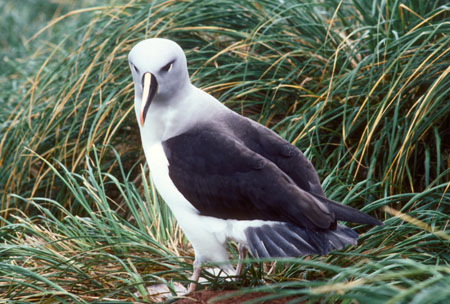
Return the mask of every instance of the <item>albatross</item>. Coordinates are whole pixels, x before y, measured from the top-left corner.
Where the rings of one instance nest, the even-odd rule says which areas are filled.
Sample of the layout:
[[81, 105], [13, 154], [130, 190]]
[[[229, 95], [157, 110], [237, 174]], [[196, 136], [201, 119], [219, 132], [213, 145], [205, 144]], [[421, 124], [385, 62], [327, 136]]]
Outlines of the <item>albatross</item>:
[[187, 59], [181, 47], [175, 41], [159, 38], [152, 38], [137, 43], [130, 52], [128, 58], [135, 89], [135, 111], [139, 126], [144, 153], [156, 188], [173, 213], [195, 252], [192, 281], [187, 292], [193, 292], [200, 276], [202, 265], [208, 262], [222, 263], [220, 267], [228, 274], [239, 274], [242, 268], [240, 260], [235, 271], [230, 263], [225, 244], [229, 240], [239, 243], [239, 259], [244, 258], [248, 250], [256, 258], [285, 257], [296, 257], [315, 254], [322, 255], [357, 243], [358, 233], [336, 221], [344, 221], [372, 225], [382, 225], [380, 221], [362, 212], [326, 198], [316, 171], [311, 163], [300, 150], [266, 127], [229, 109], [215, 98], [191, 84], [187, 67]]

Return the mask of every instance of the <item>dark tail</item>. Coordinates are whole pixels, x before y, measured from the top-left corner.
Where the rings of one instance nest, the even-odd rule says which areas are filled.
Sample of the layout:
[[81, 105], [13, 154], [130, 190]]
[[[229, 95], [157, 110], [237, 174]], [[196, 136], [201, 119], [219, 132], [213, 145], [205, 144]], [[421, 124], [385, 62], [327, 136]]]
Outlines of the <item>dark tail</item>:
[[276, 223], [272, 224], [268, 224], [258, 227], [250, 227], [245, 230], [248, 246], [253, 256], [258, 258], [271, 257], [295, 257], [314, 254], [324, 255], [333, 250], [337, 249], [341, 249], [350, 244], [356, 245], [358, 236], [356, 232], [342, 225], [337, 225], [336, 229], [332, 230], [312, 230], [298, 227], [289, 223]]
[[326, 198], [322, 196], [311, 193], [311, 194], [325, 204], [335, 215], [336, 220], [357, 223], [361, 224], [376, 225], [383, 225], [383, 223], [371, 216], [367, 214], [353, 208], [333, 201]]

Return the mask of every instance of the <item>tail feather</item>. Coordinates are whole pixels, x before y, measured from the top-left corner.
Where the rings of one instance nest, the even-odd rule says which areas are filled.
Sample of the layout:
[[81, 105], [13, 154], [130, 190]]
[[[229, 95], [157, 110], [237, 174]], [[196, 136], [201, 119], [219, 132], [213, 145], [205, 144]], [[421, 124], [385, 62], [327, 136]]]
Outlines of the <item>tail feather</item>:
[[289, 223], [276, 223], [255, 227], [250, 227], [245, 230], [248, 246], [253, 256], [261, 258], [266, 257], [295, 257], [314, 254], [324, 255], [333, 250], [343, 248], [347, 245], [357, 243], [358, 234], [354, 231], [342, 225], [337, 225], [336, 230], [312, 230], [295, 226]]
[[255, 232], [259, 238], [260, 241], [261, 239], [263, 246], [267, 249], [261, 253], [267, 254], [270, 256], [285, 256], [286, 254], [286, 244], [280, 240], [279, 236], [269, 229], [265, 229], [266, 227], [262, 228], [264, 229], [256, 230]]
[[357, 223], [361, 224], [378, 225], [383, 225], [383, 223], [371, 216], [367, 214], [348, 206], [341, 204], [319, 195], [311, 194], [314, 196], [327, 205], [327, 206], [335, 215], [336, 220]]
[[357, 241], [358, 235], [355, 231], [347, 227], [340, 225], [338, 225], [336, 230], [333, 230], [329, 231], [328, 236], [329, 241], [331, 244], [331, 248], [341, 249], [344, 248], [347, 244], [351, 244], [356, 245]]
[[297, 229], [296, 230], [297, 226], [291, 225], [288, 230], [284, 225], [276, 225], [272, 226], [272, 227], [268, 225], [265, 230], [273, 229], [277, 235], [286, 242], [295, 247], [296, 250], [288, 256], [297, 256], [299, 252], [304, 252], [306, 256], [306, 254], [315, 254], [317, 251], [316, 246], [311, 244], [307, 233], [305, 229]]

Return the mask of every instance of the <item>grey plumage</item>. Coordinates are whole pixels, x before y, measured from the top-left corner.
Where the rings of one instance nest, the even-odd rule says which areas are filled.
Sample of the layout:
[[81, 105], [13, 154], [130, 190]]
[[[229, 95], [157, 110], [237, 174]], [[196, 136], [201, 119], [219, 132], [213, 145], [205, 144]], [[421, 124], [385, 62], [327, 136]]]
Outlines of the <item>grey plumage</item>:
[[250, 250], [255, 257], [263, 258], [276, 257], [292, 257], [316, 254], [324, 255], [333, 250], [338, 250], [343, 248], [349, 244], [356, 244], [358, 236], [356, 232], [349, 228], [338, 224], [334, 230], [310, 230], [293, 225], [289, 223], [277, 223], [270, 225], [266, 225], [259, 227], [253, 227], [247, 228], [245, 232], [248, 240]]

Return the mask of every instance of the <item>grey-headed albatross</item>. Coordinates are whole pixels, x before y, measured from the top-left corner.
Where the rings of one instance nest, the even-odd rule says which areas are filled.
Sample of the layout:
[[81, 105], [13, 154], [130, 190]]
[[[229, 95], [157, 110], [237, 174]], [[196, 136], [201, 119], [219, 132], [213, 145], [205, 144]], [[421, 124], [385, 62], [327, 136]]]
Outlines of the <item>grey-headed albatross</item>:
[[[239, 243], [241, 259], [248, 248], [254, 257], [294, 257], [315, 254], [324, 255], [331, 251], [357, 242], [358, 233], [336, 222], [343, 221], [373, 225], [381, 225], [378, 220], [364, 213], [326, 198], [314, 167], [301, 151], [266, 127], [230, 110], [215, 98], [191, 84], [188, 73], [186, 57], [181, 47], [172, 40], [153, 38], [139, 42], [129, 53], [129, 62], [135, 87], [135, 110], [139, 125], [143, 147], [152, 178], [158, 191], [170, 208], [195, 251], [193, 281], [198, 281], [204, 262], [228, 262], [226, 240], [233, 240]], [[228, 273], [235, 271], [230, 264], [224, 263], [221, 267]], [[189, 292], [195, 290], [195, 284], [190, 284]], [[237, 273], [242, 268], [238, 265]]]

